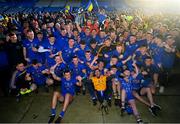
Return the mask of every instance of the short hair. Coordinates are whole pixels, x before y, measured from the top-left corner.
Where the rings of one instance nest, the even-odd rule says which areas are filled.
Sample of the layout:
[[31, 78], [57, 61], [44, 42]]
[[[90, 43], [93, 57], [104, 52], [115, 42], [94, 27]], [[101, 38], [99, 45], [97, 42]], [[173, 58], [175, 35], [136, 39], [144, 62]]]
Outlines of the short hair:
[[36, 35], [40, 34], [44, 34], [40, 31], [36, 33], [38, 34]]
[[38, 64], [38, 60], [37, 59], [33, 59], [32, 62], [33, 66], [34, 65]]
[[91, 53], [91, 50], [89, 49], [87, 49], [85, 53]]
[[112, 69], [113, 68], [117, 68], [117, 66], [116, 65], [112, 65], [111, 68]]
[[94, 38], [90, 40], [90, 44], [96, 44], [97, 43], [96, 38], [95, 40]]
[[55, 37], [53, 34], [49, 34], [48, 38]]
[[149, 59], [153, 59], [149, 56], [148, 55], [145, 59], [145, 60]]
[[66, 30], [65, 28], [61, 28], [61, 31]]
[[104, 40], [107, 41], [107, 40], [111, 41], [111, 39], [112, 38], [108, 37]]
[[16, 66], [20, 65], [18, 64], [23, 64], [25, 63], [21, 61], [17, 61], [19, 62], [16, 62]]
[[80, 44], [85, 45], [86, 43], [83, 39], [82, 41], [81, 39]]
[[64, 74], [69, 73], [71, 74], [71, 71], [68, 69], [67, 68], [64, 72]]
[[78, 29], [76, 28], [72, 30], [74, 31], [72, 32], [77, 31], [78, 33]]
[[28, 29], [27, 32], [27, 33], [32, 32], [34, 31], [32, 29]]
[[14, 32], [11, 32], [9, 35], [10, 37], [16, 35]]
[[117, 58], [117, 59], [119, 58], [115, 55], [114, 55], [110, 58]]
[[72, 57], [72, 59], [77, 58], [78, 60], [78, 56], [76, 55]]
[[74, 42], [74, 38], [73, 37], [69, 37], [68, 40], [69, 42], [69, 40], [73, 40]]

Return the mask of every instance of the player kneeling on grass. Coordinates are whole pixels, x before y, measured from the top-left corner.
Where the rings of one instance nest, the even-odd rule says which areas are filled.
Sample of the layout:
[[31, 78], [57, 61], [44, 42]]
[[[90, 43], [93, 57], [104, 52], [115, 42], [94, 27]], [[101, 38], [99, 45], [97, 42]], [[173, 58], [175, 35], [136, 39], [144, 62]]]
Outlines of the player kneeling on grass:
[[123, 72], [124, 74], [124, 78], [121, 78], [120, 80], [122, 88], [121, 99], [121, 115], [123, 115], [123, 113], [126, 109], [127, 112], [129, 109], [125, 108], [125, 101], [127, 100], [129, 105], [130, 105], [129, 107], [134, 115], [136, 119], [137, 123], [142, 123], [142, 119], [141, 119], [138, 111], [136, 105], [134, 97], [132, 91], [132, 82], [133, 77], [135, 77], [136, 77], [137, 73], [138, 75], [138, 70], [136, 64], [133, 63], [133, 65], [135, 68], [136, 75], [135, 76], [134, 74], [132, 78], [132, 76], [129, 70], [127, 69]]
[[36, 85], [34, 84], [32, 84], [32, 80], [30, 76], [27, 74], [27, 70], [22, 62], [19, 62], [16, 66], [16, 70], [13, 74], [11, 80], [11, 85], [10, 83], [11, 91], [15, 91], [16, 93], [16, 94], [17, 99], [15, 100], [19, 101], [20, 96], [27, 94], [35, 90], [36, 89]]
[[60, 79], [62, 84], [61, 87], [61, 93], [57, 91], [54, 92], [51, 105], [51, 115], [49, 120], [48, 123], [52, 123], [55, 117], [56, 113], [56, 109], [57, 101], [64, 102], [63, 104], [63, 108], [61, 112], [60, 111], [59, 116], [56, 120], [55, 123], [60, 123], [62, 119], [64, 116], [65, 112], [67, 109], [67, 108], [72, 101], [73, 99], [73, 97], [75, 93], [75, 87], [76, 85], [81, 86], [81, 82], [80, 80], [82, 79], [77, 79], [80, 81], [78, 81], [74, 78], [71, 76], [71, 72], [68, 70], [67, 69], [64, 73], [64, 78], [58, 78]]

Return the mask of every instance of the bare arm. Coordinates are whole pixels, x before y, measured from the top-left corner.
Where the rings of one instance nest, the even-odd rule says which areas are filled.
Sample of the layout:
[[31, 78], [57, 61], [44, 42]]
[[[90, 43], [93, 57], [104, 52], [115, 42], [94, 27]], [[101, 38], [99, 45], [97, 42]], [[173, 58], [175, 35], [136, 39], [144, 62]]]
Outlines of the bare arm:
[[132, 56], [130, 56], [125, 60], [121, 62], [124, 64], [132, 58]]
[[15, 83], [16, 75], [18, 71], [15, 71], [12, 76], [10, 86], [13, 90], [14, 89], [16, 88]]
[[30, 61], [28, 57], [27, 59], [26, 53], [26, 49], [27, 48], [23, 47], [23, 54], [24, 58], [28, 63]]
[[77, 23], [76, 22], [76, 26], [79, 32], [83, 31], [82, 30], [79, 24]]
[[133, 76], [134, 78], [138, 76], [137, 75], [139, 74], [139, 71], [137, 65], [136, 66], [135, 62], [132, 64], [135, 68], [135, 75]]
[[25, 60], [26, 58], [26, 49], [27, 48], [23, 47], [23, 54]]
[[53, 79], [57, 80], [58, 81], [62, 80], [61, 79], [61, 78], [57, 76], [54, 72], [54, 70], [58, 64], [55, 65], [50, 68], [50, 72], [52, 75]]
[[98, 56], [95, 56], [93, 60], [90, 65], [90, 67], [92, 67], [98, 58]]

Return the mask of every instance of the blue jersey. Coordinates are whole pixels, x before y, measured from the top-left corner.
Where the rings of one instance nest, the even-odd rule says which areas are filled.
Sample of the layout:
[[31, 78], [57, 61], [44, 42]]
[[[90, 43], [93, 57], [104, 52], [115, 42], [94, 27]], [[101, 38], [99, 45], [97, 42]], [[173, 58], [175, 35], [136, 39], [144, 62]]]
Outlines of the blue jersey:
[[27, 39], [26, 38], [23, 42], [23, 47], [27, 48], [26, 49], [26, 57], [30, 59], [31, 62], [33, 59], [37, 59], [38, 61], [38, 52], [34, 52], [32, 49], [33, 47], [38, 48], [39, 46], [39, 44], [37, 40], [35, 38], [32, 42]]
[[100, 35], [97, 40], [98, 46], [102, 45], [107, 37], [105, 37], [101, 38]]
[[62, 85], [61, 87], [62, 95], [65, 96], [65, 94], [70, 93], [72, 95], [76, 94], [75, 93], [75, 86], [77, 82], [77, 80], [73, 78], [69, 79], [71, 80], [67, 80], [64, 78], [63, 77], [61, 81]]
[[63, 72], [64, 72], [66, 68], [66, 64], [62, 63], [59, 64], [55, 67], [54, 72], [58, 77], [62, 77], [63, 76]]
[[[92, 71], [92, 69], [87, 65], [91, 64], [94, 58], [95, 57], [91, 55], [90, 61], [89, 59], [88, 61], [85, 57], [83, 61], [84, 63], [87, 75], [89, 76]], [[95, 66], [97, 63], [94, 63]]]
[[69, 69], [71, 70], [73, 77], [79, 76], [83, 77], [85, 75], [82, 71], [83, 69], [84, 71], [85, 67], [83, 64], [79, 63], [78, 64], [77, 66], [72, 63], [70, 64], [69, 65]]
[[49, 49], [50, 51], [51, 52], [46, 52], [45, 55], [48, 68], [49, 67], [53, 66], [55, 63], [55, 62], [54, 58], [50, 58], [51, 53], [52, 54], [55, 54], [59, 52], [60, 51], [60, 47], [58, 45], [56, 40], [54, 44], [50, 44], [49, 40], [48, 42], [44, 43], [43, 46], [45, 49]]
[[132, 55], [133, 55], [133, 54], [139, 47], [143, 45], [147, 45], [147, 44], [146, 40], [142, 40], [138, 41], [134, 42], [136, 43], [126, 45], [126, 48], [124, 54], [125, 60], [128, 56]]
[[[114, 65], [118, 68], [116, 69], [120, 69], [123, 65], [121, 61], [118, 61], [116, 65]], [[110, 70], [111, 66], [114, 66], [112, 65], [109, 63], [108, 63], [105, 68]]]
[[44, 85], [46, 82], [46, 77], [43, 73], [42, 75], [42, 71], [46, 69], [45, 66], [41, 66], [37, 68], [36, 68], [32, 66], [27, 69], [27, 74], [28, 72], [31, 76], [33, 80], [33, 82], [37, 84], [38, 85]]
[[122, 89], [123, 89], [127, 92], [125, 93], [131, 93], [133, 88], [132, 81], [133, 83], [133, 77], [130, 76], [128, 79], [129, 81], [127, 83], [125, 79], [121, 78], [119, 79], [121, 83]]
[[64, 49], [62, 51], [62, 56], [64, 60], [66, 63], [70, 63], [71, 62], [73, 57], [75, 54], [74, 49], [75, 51], [75, 47], [71, 48], [68, 46], [64, 47]]
[[113, 79], [114, 78], [120, 80], [120, 77], [121, 73], [118, 69], [117, 72], [115, 74], [111, 75]]
[[146, 71], [147, 73], [147, 75], [143, 75], [143, 79], [141, 83], [143, 87], [149, 87], [150, 86], [152, 82], [154, 72], [155, 73], [157, 73], [157, 69], [155, 65], [152, 65], [148, 66], [143, 66], [143, 71]]
[[116, 56], [118, 57], [123, 54], [121, 53], [120, 53], [116, 50], [113, 51], [109, 54], [112, 56]]
[[81, 47], [79, 46], [77, 47], [79, 50], [75, 52], [75, 53], [81, 61], [83, 61], [85, 57], [85, 52], [90, 49], [89, 48], [89, 47], [86, 46], [85, 49], [81, 49]]
[[155, 64], [158, 65], [156, 64], [161, 64], [162, 62], [162, 56], [164, 53], [164, 51], [162, 47], [155, 45], [152, 50], [152, 53], [151, 53]]
[[133, 54], [139, 47], [140, 46], [136, 43], [132, 43], [134, 44], [127, 45], [125, 50], [124, 55], [125, 59], [131, 55], [133, 55]]
[[100, 40], [100, 39], [99, 35], [95, 35], [97, 36], [90, 38], [93, 39], [94, 39], [98, 45], [101, 41]]
[[133, 78], [131, 76], [127, 79], [129, 80], [127, 83], [125, 79], [121, 78], [119, 79], [122, 87], [122, 89], [124, 89], [126, 93], [126, 98], [128, 101], [132, 99], [134, 99], [134, 97], [132, 93], [133, 89], [133, 83], [132, 85]]
[[59, 38], [60, 36], [61, 35], [59, 30], [55, 28], [55, 29], [54, 33], [53, 33], [56, 38]]
[[107, 15], [98, 13], [96, 13], [98, 18], [98, 21], [101, 23], [106, 19]]
[[175, 58], [175, 53], [171, 52], [169, 52], [165, 51], [165, 48], [164, 50], [164, 54], [162, 54], [162, 64], [163, 68], [167, 69], [171, 69], [173, 66]]
[[150, 43], [149, 42], [148, 47], [151, 54], [156, 47], [156, 44], [154, 43]]
[[65, 47], [68, 46], [68, 38], [69, 37], [65, 36], [60, 35], [57, 39], [57, 42], [61, 50]]
[[90, 45], [90, 41], [92, 38], [92, 36], [90, 35], [88, 36], [83, 32], [80, 33], [81, 40], [84, 40], [86, 43], [86, 45]]
[[[38, 55], [38, 58], [39, 62], [43, 64], [44, 64], [46, 59], [45, 54], [44, 52], [40, 53], [39, 51], [37, 57]], [[41, 42], [38, 38], [36, 38], [38, 42], [38, 46], [41, 47], [39, 46], [43, 46], [44, 43], [48, 42], [47, 39], [43, 38]]]
[[136, 51], [135, 54], [135, 58], [134, 59], [136, 60], [136, 64], [140, 67], [144, 65], [146, 63], [144, 63], [146, 58], [148, 57], [147, 54], [143, 55], [142, 54], [140, 51]]
[[132, 81], [133, 90], [139, 90], [141, 87], [141, 82], [143, 79], [143, 77], [141, 73], [139, 73], [136, 78], [133, 78]]
[[[109, 62], [110, 62], [112, 50], [113, 52], [115, 48], [112, 44], [111, 46], [106, 47], [106, 46], [102, 48], [101, 53], [100, 51], [100, 55], [102, 52], [103, 60], [108, 63]], [[105, 54], [109, 56], [107, 57], [105, 57]], [[101, 45], [100, 48], [102, 47]]]

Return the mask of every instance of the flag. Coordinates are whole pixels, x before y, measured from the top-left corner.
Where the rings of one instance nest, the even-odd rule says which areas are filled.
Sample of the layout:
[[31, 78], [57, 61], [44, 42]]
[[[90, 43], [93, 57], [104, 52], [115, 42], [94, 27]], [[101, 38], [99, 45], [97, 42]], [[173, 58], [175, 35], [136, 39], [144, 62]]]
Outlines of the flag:
[[94, 6], [95, 4], [98, 11], [99, 9], [99, 5], [97, 1], [98, 0], [93, 0], [94, 2]]
[[93, 9], [93, 5], [91, 1], [92, 0], [89, 0], [89, 1], [86, 7], [85, 6], [85, 10], [89, 11], [90, 13]]
[[72, 7], [70, 5], [66, 5], [65, 8], [65, 13], [68, 13], [72, 11]]

